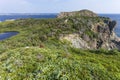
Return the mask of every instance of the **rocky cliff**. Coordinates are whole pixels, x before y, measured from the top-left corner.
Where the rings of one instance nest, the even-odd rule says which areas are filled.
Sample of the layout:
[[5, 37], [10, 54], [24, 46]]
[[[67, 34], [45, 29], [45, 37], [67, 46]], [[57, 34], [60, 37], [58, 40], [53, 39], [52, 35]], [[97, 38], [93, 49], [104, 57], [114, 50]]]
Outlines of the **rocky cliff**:
[[93, 11], [85, 10], [80, 10], [82, 11], [68, 12], [63, 12], [58, 15], [58, 18], [63, 18], [65, 19], [64, 23], [66, 23], [66, 24], [70, 22], [70, 20], [73, 24], [72, 26], [77, 29], [78, 29], [78, 32], [73, 33], [60, 36], [60, 40], [62, 40], [66, 39], [66, 40], [71, 42], [71, 46], [78, 48], [87, 49], [98, 49], [102, 48], [110, 50], [113, 49], [119, 49], [120, 51], [120, 40], [118, 36], [114, 33], [114, 29], [117, 23], [116, 21], [113, 21], [109, 18], [105, 17], [101, 17], [97, 16], [98, 15], [92, 12]]

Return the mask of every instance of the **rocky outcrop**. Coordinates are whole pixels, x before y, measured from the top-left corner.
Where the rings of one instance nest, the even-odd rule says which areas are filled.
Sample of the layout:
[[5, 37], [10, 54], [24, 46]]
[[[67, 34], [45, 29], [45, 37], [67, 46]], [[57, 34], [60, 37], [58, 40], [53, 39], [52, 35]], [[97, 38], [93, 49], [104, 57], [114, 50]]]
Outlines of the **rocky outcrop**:
[[86, 16], [93, 17], [97, 17], [97, 14], [93, 13], [92, 11], [86, 10], [79, 10], [81, 11], [68, 12], [61, 12], [58, 16], [58, 18], [61, 18], [74, 16]]
[[84, 48], [89, 49], [91, 48], [86, 44], [86, 41], [81, 38], [80, 38], [78, 34], [70, 34], [63, 37], [60, 37], [60, 40], [65, 40], [63, 39], [70, 41], [72, 45], [70, 46], [74, 46], [75, 48], [79, 48], [86, 49]]
[[109, 23], [109, 27], [111, 34], [112, 32], [113, 30], [114, 32], [114, 27], [116, 26], [117, 22], [115, 21], [110, 21]]
[[[84, 10], [83, 10], [81, 11], [72, 12], [68, 13], [70, 12], [60, 13], [58, 16], [58, 18], [64, 18], [66, 17], [65, 23], [69, 22], [69, 18], [68, 20], [67, 17], [71, 17], [71, 18], [73, 22], [73, 24], [77, 24], [78, 25], [74, 25], [74, 27], [79, 29], [79, 33], [67, 34], [63, 36], [60, 37], [60, 40], [64, 40], [65, 39], [71, 42], [71, 46], [76, 47], [74, 48], [90, 49], [99, 49], [101, 48], [110, 50], [113, 49], [119, 49], [120, 51], [120, 38], [114, 33], [114, 29], [117, 23], [116, 21], [112, 21], [111, 19], [103, 17], [99, 17], [94, 13], [92, 11]], [[85, 25], [86, 24], [87, 25], [81, 28], [81, 25], [79, 24], [83, 24], [83, 21]], [[81, 19], [82, 16], [88, 17], [90, 18]], [[73, 18], [74, 16], [74, 20]], [[85, 20], [86, 22], [84, 22]], [[97, 35], [94, 35], [95, 34]]]

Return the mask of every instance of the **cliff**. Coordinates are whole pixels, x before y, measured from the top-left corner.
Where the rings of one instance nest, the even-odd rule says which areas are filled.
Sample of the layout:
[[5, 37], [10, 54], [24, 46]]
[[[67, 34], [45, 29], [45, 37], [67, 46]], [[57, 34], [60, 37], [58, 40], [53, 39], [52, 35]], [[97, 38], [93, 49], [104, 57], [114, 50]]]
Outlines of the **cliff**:
[[[62, 15], [62, 17], [49, 19], [23, 19], [12, 21], [5, 21], [0, 23], [0, 33], [2, 33], [8, 31], [16, 31], [20, 33], [17, 35], [4, 40], [0, 41], [0, 80], [120, 80], [120, 52], [117, 50], [111, 50], [116, 48], [120, 50], [120, 46], [119, 48], [120, 43], [119, 39], [114, 32], [115, 24], [116, 26], [116, 21], [112, 21], [111, 19], [104, 17], [94, 16], [92, 17], [91, 15], [87, 16], [83, 15], [76, 16], [76, 12], [80, 14], [84, 13], [81, 11], [77, 11], [72, 13], [74, 13], [75, 14], [69, 13], [73, 16], [66, 16]], [[84, 11], [89, 13], [86, 14], [92, 14], [91, 11]], [[100, 49], [100, 48], [104, 48], [105, 49]]]
[[[74, 33], [66, 35], [60, 37], [60, 40], [65, 39], [71, 42], [72, 45], [70, 45], [77, 48], [88, 49], [99, 49], [101, 48], [110, 50], [113, 49], [119, 49], [120, 51], [120, 40], [114, 32], [114, 29], [117, 23], [116, 21], [112, 21], [112, 20], [106, 17], [102, 17], [96, 16], [98, 15], [92, 12], [93, 11], [85, 10], [80, 10], [82, 11], [70, 12], [63, 12], [58, 15], [58, 18], [65, 18], [65, 23], [69, 23], [69, 21], [73, 22], [74, 25], [73, 26], [78, 29], [78, 32], [76, 33]], [[78, 15], [79, 13], [79, 17]]]
[[[69, 43], [70, 41], [70, 46], [72, 47], [86, 49], [101, 49], [101, 48], [109, 50], [114, 49], [119, 49], [120, 51], [120, 40], [118, 36], [114, 33], [114, 29], [117, 23], [116, 21], [109, 19], [111, 18], [105, 17], [101, 17], [99, 16], [95, 13], [91, 11], [87, 10], [80, 10], [82, 11], [64, 12], [60, 13], [57, 18], [49, 19], [24, 19], [13, 21], [10, 22], [10, 21], [4, 23], [8, 23], [7, 24], [1, 23], [0, 26], [4, 27], [2, 28], [4, 32], [4, 28], [5, 26], [8, 30], [8, 31], [12, 29], [11, 26], [13, 27], [13, 31], [14, 31], [18, 30], [16, 26], [25, 26], [19, 28], [23, 30], [23, 31], [27, 29], [28, 30], [32, 32], [27, 35], [31, 38], [29, 39], [28, 37], [27, 39], [30, 43], [28, 44], [28, 42], [25, 41], [25, 43], [27, 43], [27, 45], [31, 45], [37, 46], [40, 45], [41, 42], [47, 44], [48, 44], [47, 42], [52, 39], [57, 41], [55, 44], [59, 44], [57, 42], [67, 40]], [[17, 42], [21, 43], [18, 45], [17, 45], [18, 47], [21, 46], [20, 44], [23, 44], [24, 46], [23, 41], [21, 40]], [[6, 47], [11, 48], [13, 47], [8, 47], [8, 46]], [[36, 29], [34, 28], [37, 27]], [[18, 43], [14, 44], [15, 45]], [[63, 46], [62, 44], [61, 46]], [[25, 27], [26, 26], [28, 27]]]

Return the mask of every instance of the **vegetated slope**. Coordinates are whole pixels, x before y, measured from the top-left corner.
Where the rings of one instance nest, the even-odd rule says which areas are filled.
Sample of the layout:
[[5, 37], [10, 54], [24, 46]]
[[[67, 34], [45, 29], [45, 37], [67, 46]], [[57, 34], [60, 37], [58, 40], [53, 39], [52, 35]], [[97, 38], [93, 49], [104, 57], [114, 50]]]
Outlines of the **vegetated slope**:
[[[114, 32], [109, 30], [113, 30], [106, 24], [107, 28], [100, 26], [100, 32], [97, 31], [98, 30], [94, 30], [95, 28], [95, 24], [104, 25], [106, 21], [111, 22], [111, 23], [108, 24], [112, 24], [112, 22], [109, 18], [98, 17], [78, 16], [74, 16], [70, 17], [69, 15], [69, 17], [50, 19], [24, 19], [12, 21], [8, 21], [0, 23], [0, 32], [11, 31], [17, 31], [21, 32], [19, 34], [15, 36], [0, 42], [0, 76], [1, 80], [9, 79], [16, 80], [28, 80], [32, 79], [39, 80], [56, 80], [54, 79], [61, 80], [76, 80], [80, 79], [84, 80], [88, 79], [89, 80], [99, 80], [97, 79], [104, 80], [119, 80], [120, 78], [120, 66], [119, 68], [120, 62], [119, 63], [120, 57], [120, 52], [116, 50], [109, 50], [111, 51], [100, 49], [101, 47], [93, 47], [92, 44], [94, 42], [89, 42], [95, 39], [98, 40], [102, 37], [98, 36], [101, 34], [104, 35], [104, 34], [108, 35], [108, 33], [112, 33]], [[101, 50], [87, 50], [79, 49], [80, 47], [76, 48], [75, 49], [76, 46], [71, 43], [72, 42], [67, 39], [69, 39], [68, 35], [69, 35], [71, 39], [71, 35], [75, 38], [77, 37], [78, 41], [84, 41], [85, 43], [89, 43], [88, 48], [91, 44], [91, 49], [99, 49]], [[111, 42], [111, 37], [107, 37], [105, 41], [110, 40], [109, 42]], [[106, 33], [101, 32], [101, 31], [105, 29], [110, 32], [104, 32]], [[78, 45], [82, 48], [87, 49], [87, 46], [83, 47], [80, 45]], [[84, 35], [86, 35], [87, 39], [85, 38], [84, 40]], [[115, 47], [109, 49], [119, 48], [115, 46]], [[113, 38], [114, 41], [117, 38]], [[104, 48], [108, 49], [107, 47]], [[93, 28], [92, 30], [90, 29]]]
[[[5, 52], [0, 55], [0, 61], [1, 59], [0, 67], [1, 71], [0, 72], [1, 80], [9, 79], [16, 80], [28, 80], [32, 79], [39, 80], [76, 80], [80, 79], [84, 80], [88, 79], [89, 80], [99, 80], [97, 79], [104, 80], [119, 80], [120, 78], [120, 71], [119, 73], [120, 67], [120, 62], [119, 64], [120, 57], [120, 53], [116, 51], [103, 51], [97, 52], [91, 51], [87, 51], [76, 49], [71, 49], [67, 51], [66, 51], [59, 49], [51, 49], [47, 48], [31, 47], [29, 48], [18, 48]], [[99, 54], [96, 54], [97, 53]]]

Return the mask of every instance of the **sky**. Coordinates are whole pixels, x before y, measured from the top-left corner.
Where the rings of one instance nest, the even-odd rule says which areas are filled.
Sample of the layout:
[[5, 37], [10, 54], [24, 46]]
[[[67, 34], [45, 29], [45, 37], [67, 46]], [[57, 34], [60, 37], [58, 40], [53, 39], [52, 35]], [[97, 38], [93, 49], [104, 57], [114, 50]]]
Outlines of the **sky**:
[[0, 0], [0, 13], [57, 13], [62, 12], [77, 11], [82, 9], [86, 9], [91, 10], [97, 13], [118, 13], [116, 14], [120, 13], [120, 0]]

